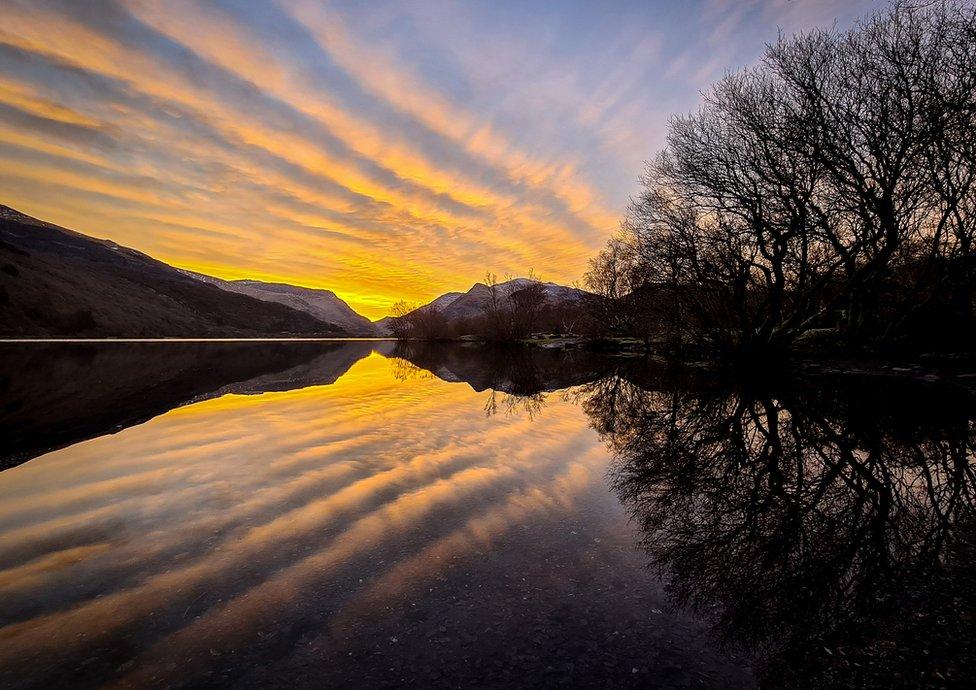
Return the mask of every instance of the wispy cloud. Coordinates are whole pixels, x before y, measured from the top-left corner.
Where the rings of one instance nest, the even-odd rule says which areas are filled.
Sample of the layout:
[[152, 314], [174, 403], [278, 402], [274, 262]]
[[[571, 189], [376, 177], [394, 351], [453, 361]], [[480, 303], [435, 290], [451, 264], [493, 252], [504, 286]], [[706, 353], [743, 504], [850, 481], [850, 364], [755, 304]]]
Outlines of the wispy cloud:
[[845, 22], [879, 2], [708, 1], [677, 6], [673, 3], [326, 3], [308, 0], [244, 3], [227, 0], [4, 0], [0, 40], [0, 181], [4, 203], [93, 235], [108, 237], [176, 264], [231, 278], [249, 276], [333, 289], [356, 309], [377, 318], [397, 299], [425, 300], [447, 290], [464, 289], [488, 268], [500, 274], [535, 270], [546, 278], [568, 282], [578, 279], [588, 258], [615, 228], [641, 164], [660, 145], [669, 112], [693, 109], [700, 90], [724, 70], [750, 63], [779, 28], [790, 31], [833, 21]]

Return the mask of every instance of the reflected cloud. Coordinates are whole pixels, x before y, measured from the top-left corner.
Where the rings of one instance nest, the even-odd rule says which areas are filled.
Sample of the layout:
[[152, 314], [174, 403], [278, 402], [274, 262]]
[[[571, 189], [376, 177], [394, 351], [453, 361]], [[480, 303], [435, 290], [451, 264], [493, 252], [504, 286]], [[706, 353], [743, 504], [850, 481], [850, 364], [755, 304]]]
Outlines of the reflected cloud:
[[0, 388], [7, 403], [0, 413], [0, 433], [4, 438], [0, 467], [16, 464], [49, 450], [146, 421], [177, 406], [230, 393], [249, 394], [333, 383], [355, 362], [371, 353], [375, 346], [369, 342], [310, 344], [213, 343], [155, 344], [112, 343], [64, 345], [0, 345]]
[[[464, 355], [427, 351], [410, 355], [439, 371], [439, 376], [395, 376], [389, 345], [365, 342], [276, 346], [166, 345], [164, 352], [110, 345], [60, 348], [61, 358], [45, 350], [44, 362], [58, 362], [60, 376], [79, 375], [72, 390], [59, 394], [58, 376], [39, 377], [27, 352], [17, 368], [31, 373], [32, 389], [15, 377], [25, 416], [49, 408], [60, 426], [73, 419], [72, 400], [97, 419], [118, 419], [108, 393], [84, 390], [109, 375], [120, 381], [116, 401], [147, 396], [147, 384], [160, 395], [153, 405], [177, 406], [145, 422], [44, 455], [0, 474], [5, 499], [0, 508], [0, 677], [12, 687], [61, 682], [82, 659], [95, 660], [75, 681], [116, 673], [122, 685], [146, 685], [175, 660], [189, 678], [241, 645], [259, 644], [269, 619], [282, 616], [303, 626], [310, 597], [332, 602], [337, 626], [381, 593], [418, 587], [434, 576], [445, 556], [469, 554], [535, 517], [554, 518], [575, 508], [579, 494], [601, 483], [606, 454], [578, 408], [562, 395], [547, 403], [545, 426], [524, 412], [485, 417], [481, 369], [504, 378], [501, 384], [522, 393], [540, 385], [548, 390], [592, 374], [570, 358], [512, 359], [518, 368], [492, 372], [500, 357], [483, 349], [462, 369]], [[130, 672], [114, 655], [138, 648], [139, 667]], [[368, 579], [370, 586], [332, 587], [351, 578]], [[460, 371], [475, 383], [464, 385], [450, 371]], [[39, 664], [40, 658], [59, 658], [56, 665]]]

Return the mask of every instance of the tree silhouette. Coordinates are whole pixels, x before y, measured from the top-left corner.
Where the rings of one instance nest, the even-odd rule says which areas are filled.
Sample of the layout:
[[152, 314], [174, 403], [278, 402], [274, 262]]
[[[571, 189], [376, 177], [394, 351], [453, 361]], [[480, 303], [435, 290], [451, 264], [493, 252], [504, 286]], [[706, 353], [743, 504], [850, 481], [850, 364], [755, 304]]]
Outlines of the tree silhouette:
[[935, 324], [943, 336], [961, 342], [973, 332], [976, 259], [973, 253], [976, 158], [976, 14], [969, 4], [949, 2], [899, 3], [844, 32], [829, 29], [781, 39], [768, 48], [759, 66], [726, 77], [711, 89], [698, 113], [672, 119], [665, 149], [645, 168], [640, 194], [632, 202], [621, 232], [591, 266], [590, 286], [656, 291], [668, 324], [684, 323], [683, 338], [708, 347], [758, 349], [787, 346], [812, 328], [834, 328], [850, 342], [885, 341], [921, 335], [931, 340]]

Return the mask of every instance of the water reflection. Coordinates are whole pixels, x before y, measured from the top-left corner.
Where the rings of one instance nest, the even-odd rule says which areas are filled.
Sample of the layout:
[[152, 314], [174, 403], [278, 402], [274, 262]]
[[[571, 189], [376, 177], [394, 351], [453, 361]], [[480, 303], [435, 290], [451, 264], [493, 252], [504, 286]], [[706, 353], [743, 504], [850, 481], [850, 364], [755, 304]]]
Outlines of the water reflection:
[[0, 469], [12, 466], [50, 450], [137, 424], [178, 406], [231, 393], [256, 393], [332, 383], [354, 363], [376, 349], [390, 348], [389, 344], [348, 341], [327, 343], [152, 343], [20, 344], [0, 342], [0, 435], [4, 440], [0, 453]]
[[[733, 387], [636, 359], [542, 350], [360, 343], [93, 346], [18, 352], [4, 360], [4, 429], [12, 433], [2, 455], [27, 462], [0, 473], [0, 687], [243, 687], [555, 685], [691, 687], [751, 687], [753, 660], [765, 685], [961, 685], [971, 673], [974, 469], [976, 404], [965, 387], [820, 379], [788, 385]], [[666, 586], [645, 568], [650, 559]]]
[[626, 364], [628, 360], [581, 350], [564, 351], [540, 348], [495, 348], [472, 344], [464, 347], [448, 343], [398, 342], [391, 352], [391, 356], [420, 371], [426, 371], [445, 381], [465, 382], [476, 391], [490, 390], [514, 395], [527, 396], [563, 389], [590, 382], [610, 374]]
[[709, 389], [690, 385], [678, 389], [648, 390], [615, 376], [590, 385], [582, 395], [583, 405], [617, 454], [611, 481], [641, 526], [645, 551], [668, 579], [670, 592], [678, 604], [714, 618], [727, 640], [755, 651], [763, 663], [761, 678], [770, 686], [946, 686], [973, 681], [972, 587], [976, 582], [974, 505], [976, 436], [973, 396], [958, 388], [860, 381], [852, 387], [829, 381], [775, 391]]
[[[0, 683], [3, 687], [174, 686], [464, 685], [569, 680], [593, 684], [685, 683], [709, 678], [744, 687], [750, 680], [741, 663], [714, 649], [702, 626], [683, 613], [646, 615], [665, 606], [662, 589], [647, 576], [619, 502], [605, 489], [606, 449], [579, 408], [566, 395], [552, 395], [540, 415], [483, 413], [487, 396], [476, 352], [457, 362], [403, 350], [390, 359], [370, 345], [365, 353], [338, 347], [273, 361], [221, 384], [219, 357], [204, 392], [188, 405], [180, 388], [179, 407], [143, 423], [49, 453], [0, 474]], [[437, 376], [402, 375], [408, 356], [437, 372]], [[530, 394], [546, 377], [512, 383], [512, 390]], [[270, 387], [277, 392], [241, 395]]]

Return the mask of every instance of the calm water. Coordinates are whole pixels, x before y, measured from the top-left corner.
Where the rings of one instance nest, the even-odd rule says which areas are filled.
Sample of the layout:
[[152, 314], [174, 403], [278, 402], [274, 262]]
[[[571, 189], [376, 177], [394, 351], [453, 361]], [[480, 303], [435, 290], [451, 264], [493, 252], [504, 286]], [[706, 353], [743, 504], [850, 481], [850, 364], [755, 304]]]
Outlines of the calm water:
[[500, 352], [458, 347], [396, 349], [389, 343], [2, 345], [3, 452], [0, 479], [0, 687], [59, 687], [601, 686], [750, 687], [756, 684], [957, 684], [969, 673], [972, 613], [974, 442], [972, 395], [960, 377], [947, 384], [864, 381], [849, 387], [829, 378], [772, 392], [726, 388], [713, 381], [668, 375], [644, 361], [551, 352]]

